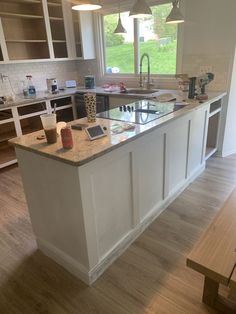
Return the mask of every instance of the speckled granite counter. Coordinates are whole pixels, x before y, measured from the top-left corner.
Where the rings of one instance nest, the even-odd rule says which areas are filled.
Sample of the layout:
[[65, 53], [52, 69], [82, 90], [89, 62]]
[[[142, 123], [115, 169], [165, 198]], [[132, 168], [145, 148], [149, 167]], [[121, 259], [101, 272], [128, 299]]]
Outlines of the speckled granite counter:
[[[77, 166], [82, 165], [114, 149], [150, 132], [154, 129], [159, 127], [198, 108], [203, 105], [209, 103], [209, 104], [223, 97], [226, 93], [211, 93], [208, 101], [205, 101], [202, 105], [197, 101], [189, 101], [189, 105], [187, 105], [183, 108], [175, 112], [143, 125], [135, 125], [135, 129], [126, 131], [119, 134], [112, 134], [111, 129], [114, 124], [118, 124], [122, 125], [124, 123], [118, 121], [103, 119], [97, 119], [96, 124], [100, 124], [106, 128], [107, 136], [91, 142], [84, 131], [72, 130], [73, 133], [74, 145], [73, 149], [69, 150], [65, 150], [62, 148], [61, 139], [59, 138], [57, 144], [48, 145], [45, 140], [36, 140], [39, 135], [43, 134], [43, 130], [10, 140], [10, 142], [14, 145], [33, 152]], [[83, 123], [87, 122], [86, 118], [74, 121], [70, 124], [75, 124], [79, 122]]]
[[[130, 92], [125, 93], [121, 93], [118, 91], [110, 92], [112, 91], [104, 91], [104, 88], [100, 87], [96, 87], [95, 89], [86, 89], [83, 87], [79, 87], [75, 88], [68, 88], [63, 91], [58, 92], [60, 93], [54, 94], [49, 93], [46, 91], [38, 91], [34, 97], [25, 98], [23, 95], [16, 95], [14, 100], [13, 101], [9, 101], [3, 104], [0, 104], [0, 109], [6, 108], [10, 108], [16, 106], [18, 106], [24, 104], [28, 104], [35, 103], [47, 100], [60, 98], [73, 95], [77, 92], [86, 93], [91, 92], [89, 93], [94, 93], [102, 95], [113, 96], [125, 97], [138, 98], [150, 98], [154, 97], [160, 93], [156, 92], [151, 94], [142, 94], [128, 93]], [[164, 90], [160, 91], [163, 92]]]

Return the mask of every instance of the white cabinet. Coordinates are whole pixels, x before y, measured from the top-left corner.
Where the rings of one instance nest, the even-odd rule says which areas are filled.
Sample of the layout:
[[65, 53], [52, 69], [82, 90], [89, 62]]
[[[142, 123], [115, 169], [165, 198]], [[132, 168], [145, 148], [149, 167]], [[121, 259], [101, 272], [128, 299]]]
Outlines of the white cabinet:
[[208, 122], [208, 110], [209, 112], [208, 106], [195, 110], [195, 114], [189, 122], [189, 142], [188, 157], [187, 172], [187, 176], [190, 176], [194, 174], [205, 160], [206, 135]]
[[95, 58], [95, 53], [93, 27], [93, 17], [91, 12], [73, 13], [69, 2], [65, 0], [30, 0], [12, 1], [4, 0], [0, 2], [0, 63], [21, 62], [25, 60], [44, 60], [67, 59], [91, 59]]
[[16, 137], [17, 134], [16, 127], [13, 115], [12, 109], [7, 108], [9, 109], [4, 109], [0, 110], [0, 168], [2, 168], [7, 165], [10, 165], [17, 162], [16, 161], [15, 152], [13, 146], [10, 146], [8, 142], [9, 139]]
[[172, 123], [171, 128], [167, 128], [166, 133], [166, 150], [165, 173], [166, 177], [165, 180], [164, 193], [165, 197], [174, 194], [183, 184], [187, 177], [186, 171], [188, 146], [189, 140], [188, 133], [189, 135], [189, 119], [192, 119], [192, 116], [190, 117], [185, 116], [177, 120]]
[[4, 108], [0, 109], [0, 168], [8, 166], [17, 162], [13, 146], [9, 146], [8, 140], [9, 140], [15, 137], [31, 133], [42, 129], [42, 126], [40, 116], [41, 114], [50, 113], [54, 110], [54, 104], [56, 103], [57, 122], [62, 121], [68, 122], [73, 120], [77, 117], [72, 103], [73, 101], [73, 96], [59, 96], [53, 99], [40, 102], [36, 102], [14, 106], [11, 108]]

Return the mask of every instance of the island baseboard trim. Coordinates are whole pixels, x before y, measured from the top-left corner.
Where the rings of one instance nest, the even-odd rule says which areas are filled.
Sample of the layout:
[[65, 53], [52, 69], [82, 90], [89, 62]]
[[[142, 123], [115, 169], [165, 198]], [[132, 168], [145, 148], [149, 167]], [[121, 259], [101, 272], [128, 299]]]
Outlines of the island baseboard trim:
[[41, 251], [47, 256], [55, 261], [69, 272], [71, 273], [88, 285], [90, 285], [91, 284], [89, 276], [89, 271], [81, 264], [73, 258], [53, 245], [42, 239], [38, 238], [36, 239], [39, 250]]

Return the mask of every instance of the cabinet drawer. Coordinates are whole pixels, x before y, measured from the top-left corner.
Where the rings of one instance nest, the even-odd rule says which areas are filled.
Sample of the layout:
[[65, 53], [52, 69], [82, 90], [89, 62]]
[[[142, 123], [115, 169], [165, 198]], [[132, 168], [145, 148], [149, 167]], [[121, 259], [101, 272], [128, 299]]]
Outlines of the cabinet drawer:
[[22, 116], [31, 114], [44, 111], [46, 110], [46, 103], [44, 102], [40, 102], [42, 103], [37, 103], [29, 105], [22, 106], [17, 108], [19, 116]]
[[55, 106], [55, 103], [57, 108], [62, 107], [67, 105], [71, 105], [72, 103], [71, 97], [64, 97], [66, 98], [62, 98], [53, 100], [50, 101], [51, 105], [51, 108], [54, 108], [54, 104]]

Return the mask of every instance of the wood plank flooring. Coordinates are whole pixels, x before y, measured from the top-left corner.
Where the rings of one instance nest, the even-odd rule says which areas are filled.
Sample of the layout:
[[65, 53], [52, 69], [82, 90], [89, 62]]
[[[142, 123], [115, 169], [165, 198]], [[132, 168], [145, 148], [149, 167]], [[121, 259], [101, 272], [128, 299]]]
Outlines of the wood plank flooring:
[[[188, 187], [130, 247], [97, 281], [92, 287], [88, 287], [47, 257], [37, 250], [29, 218], [18, 167], [13, 167], [0, 171], [0, 314], [94, 314], [183, 314], [217, 313], [201, 303], [203, 278], [200, 274], [186, 267], [186, 257], [196, 242], [213, 219], [236, 184], [236, 154], [226, 158], [211, 158], [204, 173]], [[227, 295], [229, 290], [223, 289], [222, 294]]]

